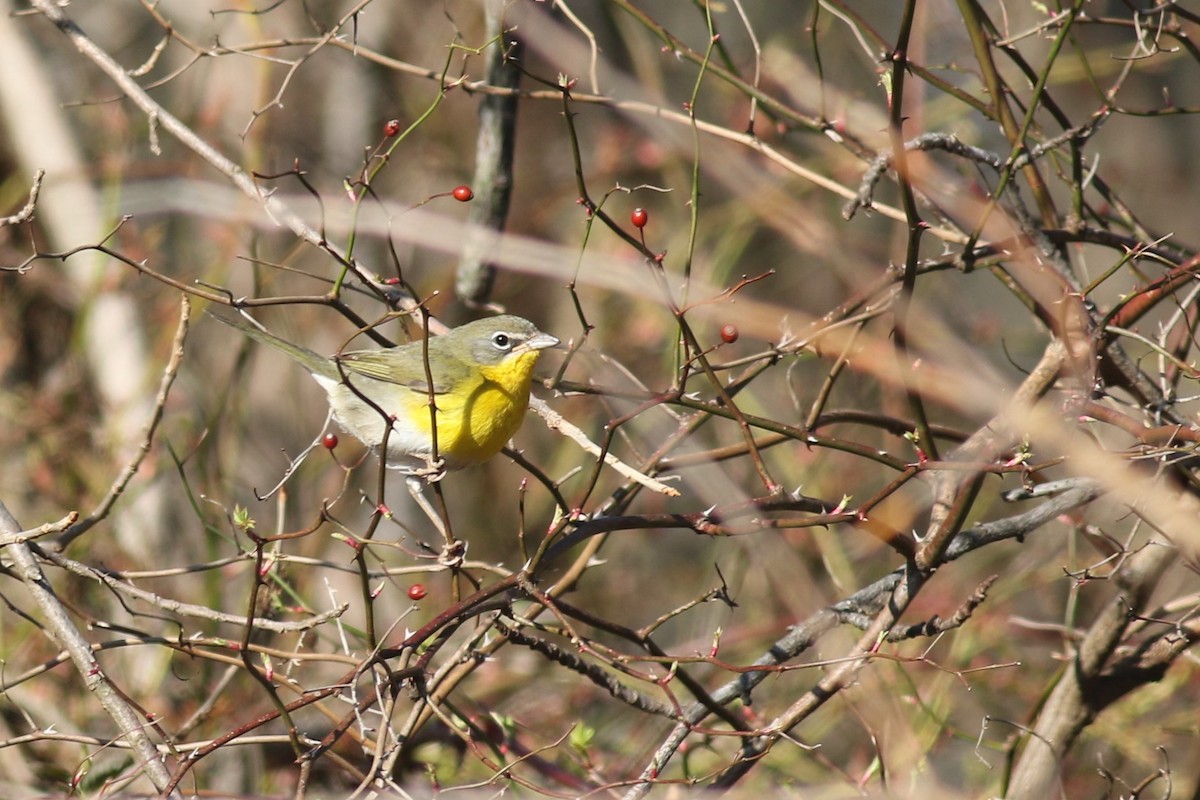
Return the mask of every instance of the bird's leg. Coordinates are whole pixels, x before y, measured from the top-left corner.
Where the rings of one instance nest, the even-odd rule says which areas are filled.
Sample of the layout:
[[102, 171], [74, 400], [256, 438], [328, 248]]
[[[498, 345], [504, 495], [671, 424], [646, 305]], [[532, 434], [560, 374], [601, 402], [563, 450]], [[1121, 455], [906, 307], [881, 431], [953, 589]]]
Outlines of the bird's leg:
[[[406, 476], [406, 484], [411, 495], [442, 536], [443, 546], [438, 558], [439, 564], [454, 569], [460, 568], [465, 558], [466, 550], [466, 543], [456, 539], [449, 528], [449, 521], [438, 514], [424, 496], [423, 485], [430, 479], [421, 477], [420, 473], [412, 473]], [[445, 474], [442, 470], [435, 479], [439, 479]]]
[[423, 494], [423, 484], [427, 481], [421, 474], [421, 469], [406, 475], [406, 485], [409, 492], [417, 504], [430, 520], [445, 540], [449, 540], [448, 534], [445, 523], [435, 511]]

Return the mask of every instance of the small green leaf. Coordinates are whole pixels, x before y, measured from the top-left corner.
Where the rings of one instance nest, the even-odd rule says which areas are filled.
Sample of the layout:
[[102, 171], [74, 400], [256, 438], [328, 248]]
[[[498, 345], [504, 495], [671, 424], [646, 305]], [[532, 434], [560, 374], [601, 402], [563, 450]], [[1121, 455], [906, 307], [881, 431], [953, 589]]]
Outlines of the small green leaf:
[[571, 730], [568, 741], [571, 747], [580, 753], [585, 754], [594, 741], [596, 730], [585, 724], [579, 723]]
[[236, 504], [233, 513], [233, 524], [237, 529], [247, 533], [253, 531], [256, 525], [255, 521], [250, 515], [248, 509]]

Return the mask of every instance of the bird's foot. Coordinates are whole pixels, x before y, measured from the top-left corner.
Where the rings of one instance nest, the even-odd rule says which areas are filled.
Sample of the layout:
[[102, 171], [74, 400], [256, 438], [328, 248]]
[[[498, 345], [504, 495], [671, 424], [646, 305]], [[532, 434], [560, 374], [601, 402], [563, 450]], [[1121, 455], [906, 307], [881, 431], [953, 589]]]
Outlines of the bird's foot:
[[434, 483], [443, 479], [447, 472], [445, 460], [441, 458], [435, 459], [428, 458], [424, 466], [410, 468], [409, 474], [413, 476], [421, 479], [428, 483]]

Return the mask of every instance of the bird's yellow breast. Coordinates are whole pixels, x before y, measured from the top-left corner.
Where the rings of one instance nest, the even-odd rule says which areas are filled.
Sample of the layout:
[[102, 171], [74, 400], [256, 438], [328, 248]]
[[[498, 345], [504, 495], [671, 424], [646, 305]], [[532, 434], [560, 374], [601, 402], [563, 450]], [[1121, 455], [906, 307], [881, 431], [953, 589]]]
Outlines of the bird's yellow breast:
[[[435, 397], [438, 453], [452, 469], [482, 462], [498, 453], [521, 426], [528, 407], [531, 375], [540, 354], [536, 351], [515, 354], [495, 365], [481, 366], [471, 371], [471, 376], [459, 385]], [[419, 392], [411, 392], [408, 419], [424, 435], [432, 439], [432, 426], [426, 396]]]

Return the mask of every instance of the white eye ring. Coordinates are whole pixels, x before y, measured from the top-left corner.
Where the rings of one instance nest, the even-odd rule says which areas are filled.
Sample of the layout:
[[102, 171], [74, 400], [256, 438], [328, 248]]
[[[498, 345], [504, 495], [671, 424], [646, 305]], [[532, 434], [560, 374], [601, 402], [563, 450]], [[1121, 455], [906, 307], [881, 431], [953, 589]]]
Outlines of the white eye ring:
[[492, 335], [491, 340], [492, 344], [499, 350], [507, 350], [511, 349], [512, 342], [511, 338], [508, 334], [501, 332], [497, 332]]

